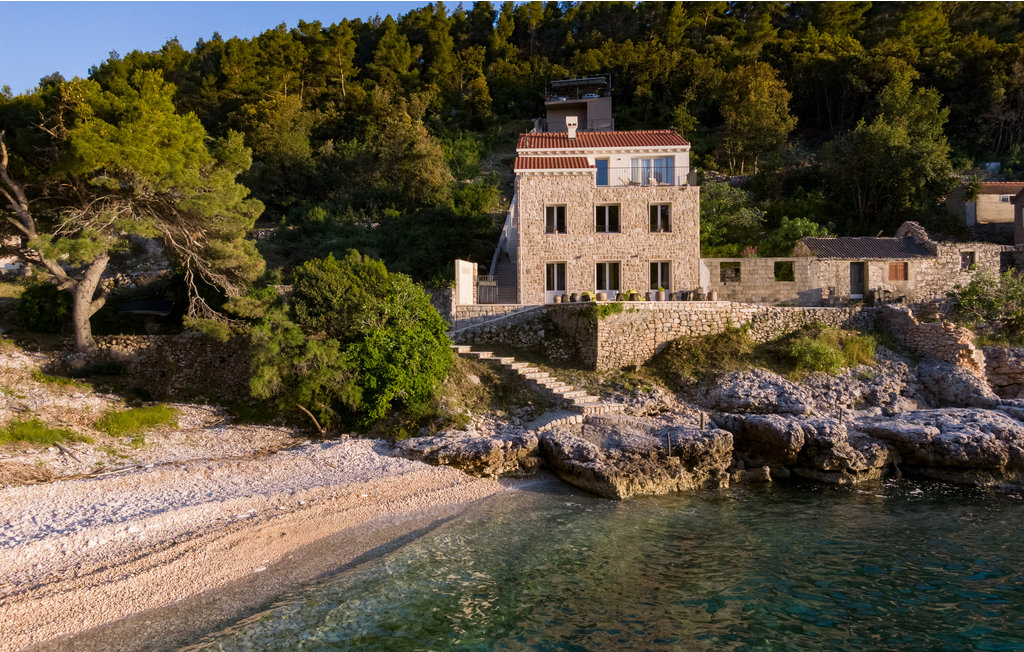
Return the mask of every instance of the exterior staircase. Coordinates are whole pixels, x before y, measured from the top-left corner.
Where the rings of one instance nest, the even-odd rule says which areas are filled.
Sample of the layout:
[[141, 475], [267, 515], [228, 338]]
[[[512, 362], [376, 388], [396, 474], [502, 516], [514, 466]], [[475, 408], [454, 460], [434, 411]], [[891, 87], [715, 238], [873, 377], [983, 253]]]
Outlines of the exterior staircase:
[[549, 374], [525, 362], [518, 361], [513, 357], [496, 356], [491, 351], [473, 351], [469, 345], [452, 345], [452, 349], [459, 355], [484, 361], [488, 361], [516, 374], [525, 380], [541, 394], [554, 400], [573, 412], [585, 415], [593, 415], [621, 413], [624, 408], [623, 404], [602, 402], [599, 397], [588, 395], [586, 391], [561, 382]]
[[517, 267], [516, 262], [517, 256], [515, 251], [509, 253], [503, 252], [500, 256], [497, 263], [495, 273], [497, 284], [497, 303], [502, 304], [514, 304], [518, 302], [517, 289]]

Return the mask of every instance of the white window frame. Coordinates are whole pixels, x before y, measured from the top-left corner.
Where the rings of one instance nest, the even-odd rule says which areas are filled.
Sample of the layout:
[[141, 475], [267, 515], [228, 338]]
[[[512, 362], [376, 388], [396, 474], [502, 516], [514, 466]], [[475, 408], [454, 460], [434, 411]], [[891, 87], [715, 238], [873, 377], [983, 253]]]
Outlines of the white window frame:
[[[621, 261], [598, 261], [595, 266], [595, 289], [599, 292], [621, 292]], [[614, 264], [616, 272], [617, 287], [611, 287], [611, 271]], [[601, 275], [600, 271], [602, 267], [604, 268], [605, 284], [606, 287], [601, 287], [599, 282]]]
[[[595, 206], [595, 233], [621, 233], [621, 209], [619, 204], [600, 204]], [[609, 209], [615, 208], [615, 224], [616, 228], [613, 231], [610, 227]], [[604, 222], [602, 230], [602, 219], [600, 214], [603, 208], [604, 210], [603, 220]]]
[[[659, 287], [663, 287], [667, 291], [672, 291], [672, 266], [671, 261], [650, 261], [649, 266], [650, 275], [649, 282], [649, 290], [656, 291]], [[655, 279], [655, 266], [657, 266], [657, 279]]]
[[[672, 232], [672, 203], [650, 203], [648, 209], [649, 225], [649, 229], [651, 233], [663, 232], [668, 233]], [[657, 225], [655, 229], [655, 221], [651, 213], [658, 208]]]
[[[563, 234], [567, 233], [567, 208], [565, 204], [553, 204], [545, 206], [545, 234]], [[559, 216], [559, 212], [561, 212], [561, 223], [562, 229], [558, 230]]]

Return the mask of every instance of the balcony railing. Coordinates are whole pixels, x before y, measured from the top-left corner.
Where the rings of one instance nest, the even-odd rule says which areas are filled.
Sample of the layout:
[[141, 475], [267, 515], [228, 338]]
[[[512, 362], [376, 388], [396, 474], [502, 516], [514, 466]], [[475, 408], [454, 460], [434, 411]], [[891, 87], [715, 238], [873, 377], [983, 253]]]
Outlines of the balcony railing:
[[596, 174], [596, 185], [600, 187], [659, 186], [678, 186], [697, 185], [696, 173], [688, 167], [663, 168], [631, 167], [598, 168]]
[[[578, 131], [615, 131], [614, 118], [602, 119], [588, 120], [578, 126]], [[541, 119], [537, 126], [542, 132], [559, 133], [564, 133], [568, 131], [564, 120], [553, 120]]]

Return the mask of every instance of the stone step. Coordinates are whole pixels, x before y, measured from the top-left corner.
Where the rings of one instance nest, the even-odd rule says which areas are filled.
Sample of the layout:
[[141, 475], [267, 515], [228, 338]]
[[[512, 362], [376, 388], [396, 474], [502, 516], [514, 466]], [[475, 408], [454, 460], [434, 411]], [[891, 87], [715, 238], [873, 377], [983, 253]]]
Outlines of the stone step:
[[471, 350], [471, 345], [455, 345], [451, 345], [452, 350], [461, 355], [469, 353]]
[[563, 399], [571, 399], [581, 397], [585, 397], [590, 398], [585, 390], [579, 389], [574, 389], [569, 391], [559, 391], [555, 393], [559, 394]]
[[507, 365], [510, 368], [521, 372], [522, 370], [530, 368], [530, 364], [525, 362], [513, 362]]
[[536, 380], [549, 378], [549, 373], [534, 369], [530, 371], [519, 370], [519, 375], [528, 380]]
[[590, 403], [577, 404], [570, 406], [570, 410], [587, 415], [596, 415], [622, 413], [624, 405], [611, 403], [592, 402]]
[[582, 395], [575, 396], [566, 399], [576, 405], [595, 404], [599, 404], [601, 398], [589, 395], [585, 393]]
[[468, 355], [475, 357], [480, 360], [493, 359], [494, 357], [492, 353], [488, 351], [470, 351]]
[[512, 367], [510, 366], [517, 362], [514, 357], [497, 357], [497, 356], [493, 358], [499, 363], [503, 365]]

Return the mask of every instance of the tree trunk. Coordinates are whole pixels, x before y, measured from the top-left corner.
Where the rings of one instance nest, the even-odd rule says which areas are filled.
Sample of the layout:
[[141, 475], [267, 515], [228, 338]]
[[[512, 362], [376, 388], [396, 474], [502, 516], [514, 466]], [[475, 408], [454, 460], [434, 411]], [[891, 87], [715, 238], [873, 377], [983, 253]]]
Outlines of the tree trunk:
[[75, 351], [79, 353], [93, 353], [97, 348], [91, 332], [90, 317], [104, 305], [106, 299], [102, 298], [94, 301], [93, 298], [102, 275], [109, 261], [108, 253], [103, 253], [89, 264], [82, 278], [77, 280], [69, 289], [73, 296], [72, 311], [72, 317], [75, 347]]

